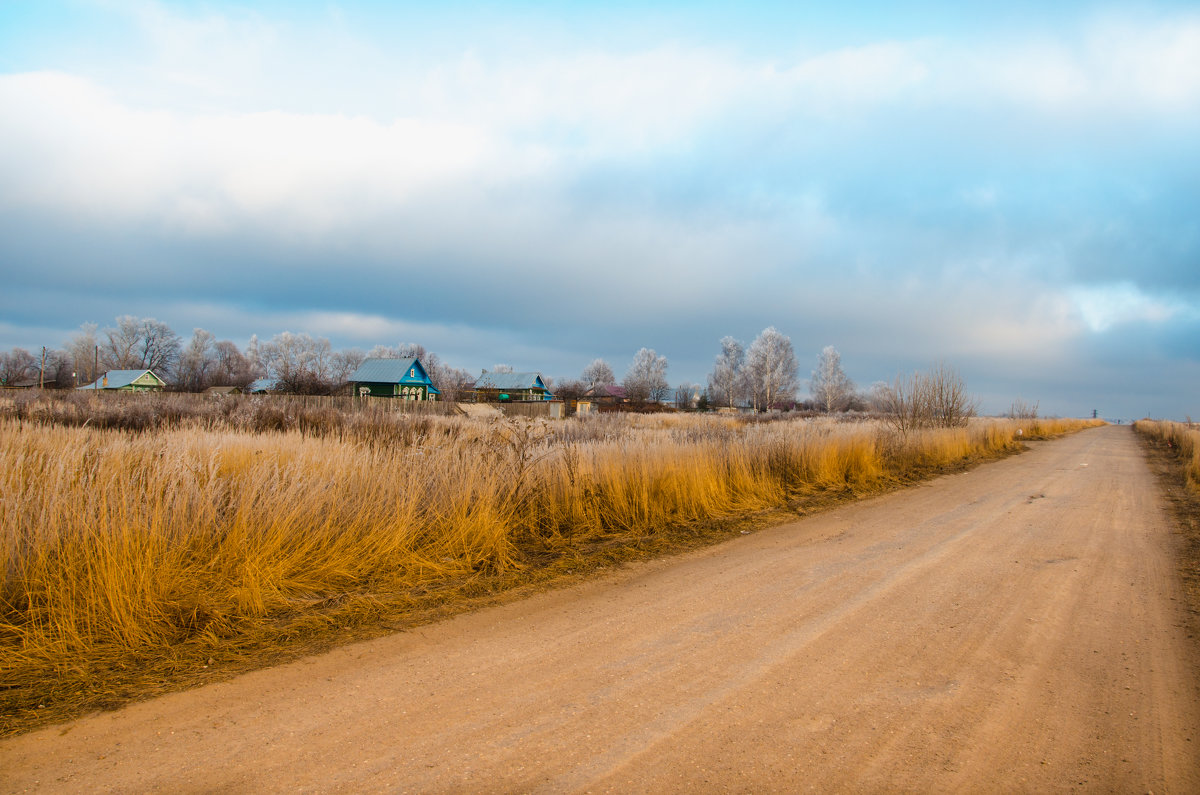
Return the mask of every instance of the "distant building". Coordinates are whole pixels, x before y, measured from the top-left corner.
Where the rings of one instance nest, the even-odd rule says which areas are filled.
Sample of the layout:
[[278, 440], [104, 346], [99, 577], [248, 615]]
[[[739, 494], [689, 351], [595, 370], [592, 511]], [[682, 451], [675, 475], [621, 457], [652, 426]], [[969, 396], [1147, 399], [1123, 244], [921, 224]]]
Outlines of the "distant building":
[[618, 405], [630, 402], [624, 388], [615, 384], [598, 384], [585, 392], [582, 399], [599, 406], [608, 405]]
[[504, 372], [490, 373], [485, 370], [475, 382], [474, 391], [476, 402], [515, 402], [552, 400], [553, 396], [538, 372]]
[[85, 386], [78, 387], [79, 390], [99, 390], [133, 392], [159, 392], [166, 388], [166, 382], [150, 370], [134, 370], [109, 370], [94, 382]]
[[439, 399], [440, 393], [418, 358], [367, 358], [348, 379], [352, 394], [356, 396], [395, 397], [405, 400], [430, 401]]

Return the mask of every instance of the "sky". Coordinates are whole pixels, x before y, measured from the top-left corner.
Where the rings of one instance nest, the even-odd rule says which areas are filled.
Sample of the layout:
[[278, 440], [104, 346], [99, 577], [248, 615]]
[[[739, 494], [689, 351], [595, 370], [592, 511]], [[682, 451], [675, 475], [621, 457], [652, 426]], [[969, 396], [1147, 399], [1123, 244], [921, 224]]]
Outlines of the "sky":
[[328, 337], [337, 348], [418, 342], [452, 365], [474, 371], [500, 364], [574, 378], [597, 356], [621, 375], [641, 346], [668, 357], [670, 383], [704, 382], [726, 334], [749, 343], [768, 325], [790, 336], [805, 378], [826, 345], [837, 347], [848, 375], [862, 387], [944, 361], [958, 370], [985, 413], [1002, 413], [1018, 398], [1061, 416], [1200, 418], [1200, 6], [1182, 2], [639, 3], [159, 2], [152, 0], [0, 0], [0, 349], [59, 347], [85, 322], [109, 327], [120, 314], [158, 318], [187, 339], [197, 326], [242, 344], [286, 331]]

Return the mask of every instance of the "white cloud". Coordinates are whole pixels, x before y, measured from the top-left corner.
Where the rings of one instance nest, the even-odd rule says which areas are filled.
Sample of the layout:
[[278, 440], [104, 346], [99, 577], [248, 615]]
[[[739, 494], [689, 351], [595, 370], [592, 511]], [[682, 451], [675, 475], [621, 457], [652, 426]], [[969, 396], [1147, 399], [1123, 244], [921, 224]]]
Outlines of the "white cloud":
[[1148, 324], [1161, 325], [1181, 316], [1196, 316], [1196, 310], [1177, 300], [1168, 300], [1147, 295], [1130, 282], [1122, 282], [1113, 284], [1073, 288], [1067, 293], [1086, 328], [1095, 333], [1102, 333], [1119, 326], [1134, 324]]
[[273, 112], [213, 115], [137, 110], [123, 105], [89, 81], [55, 72], [0, 76], [0, 103], [13, 111], [0, 120], [0, 201], [10, 207], [33, 205], [127, 221], [156, 220], [192, 232], [223, 231], [236, 224], [280, 223], [293, 232], [298, 226], [312, 232], [343, 228], [370, 205], [396, 207], [416, 200], [423, 192], [480, 175], [485, 163], [496, 163], [487, 134], [463, 124], [423, 119], [396, 119], [384, 125], [369, 118]]

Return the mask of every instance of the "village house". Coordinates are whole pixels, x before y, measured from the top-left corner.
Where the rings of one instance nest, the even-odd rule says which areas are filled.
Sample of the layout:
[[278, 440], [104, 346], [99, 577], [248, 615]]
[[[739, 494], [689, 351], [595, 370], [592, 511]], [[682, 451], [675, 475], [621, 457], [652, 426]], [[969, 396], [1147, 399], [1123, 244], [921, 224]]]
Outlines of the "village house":
[[397, 397], [405, 400], [432, 401], [439, 399], [440, 393], [418, 358], [369, 358], [364, 360], [357, 370], [348, 378], [354, 396]]
[[76, 389], [83, 390], [100, 390], [130, 392], [161, 392], [167, 385], [165, 381], [150, 370], [123, 369], [121, 370], [109, 370], [94, 382]]
[[552, 400], [553, 396], [544, 382], [540, 373], [534, 372], [489, 372], [484, 370], [474, 385], [475, 401], [480, 402], [519, 402]]
[[598, 406], [612, 406], [626, 404], [629, 400], [623, 387], [615, 384], [597, 384], [585, 392], [582, 399]]

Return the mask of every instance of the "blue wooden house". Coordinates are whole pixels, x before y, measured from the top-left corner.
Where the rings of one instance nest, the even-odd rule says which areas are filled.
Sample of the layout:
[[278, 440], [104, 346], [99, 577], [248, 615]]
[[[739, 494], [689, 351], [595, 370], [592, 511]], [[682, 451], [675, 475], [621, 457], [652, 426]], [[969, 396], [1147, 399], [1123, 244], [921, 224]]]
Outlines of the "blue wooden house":
[[394, 397], [406, 400], [436, 400], [441, 395], [418, 358], [367, 358], [349, 378], [352, 394], [356, 396]]
[[474, 384], [475, 397], [478, 402], [537, 401], [552, 400], [553, 396], [538, 372], [490, 372], [484, 371]]

